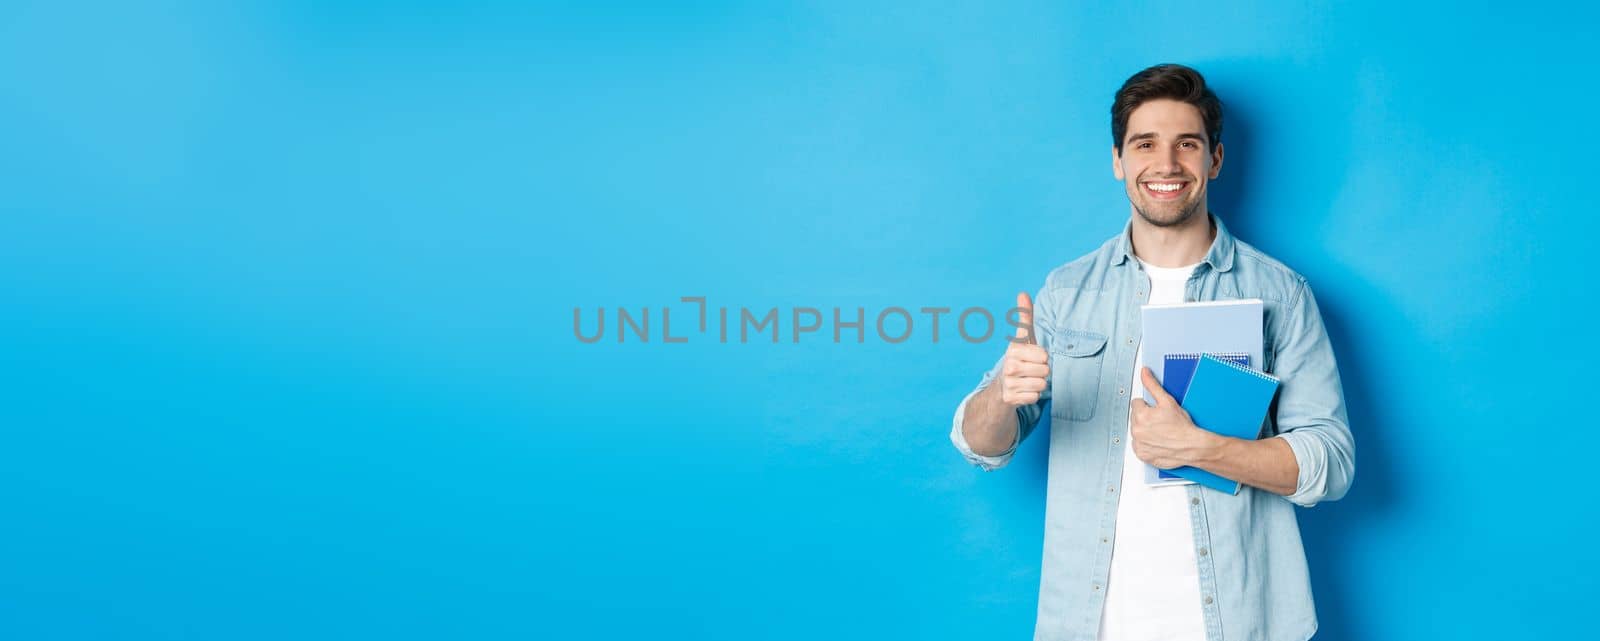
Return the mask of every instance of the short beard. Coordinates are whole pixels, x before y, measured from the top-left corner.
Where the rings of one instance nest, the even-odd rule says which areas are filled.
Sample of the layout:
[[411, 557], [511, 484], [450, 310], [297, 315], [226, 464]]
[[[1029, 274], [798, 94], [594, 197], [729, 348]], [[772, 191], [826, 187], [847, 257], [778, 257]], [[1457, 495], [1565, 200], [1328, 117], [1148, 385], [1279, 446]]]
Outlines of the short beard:
[[1178, 216], [1170, 220], [1162, 220], [1151, 215], [1136, 203], [1133, 204], [1133, 208], [1144, 221], [1156, 227], [1167, 228], [1180, 226], [1191, 220], [1200, 210], [1203, 200], [1197, 199], [1186, 208], [1180, 212]]

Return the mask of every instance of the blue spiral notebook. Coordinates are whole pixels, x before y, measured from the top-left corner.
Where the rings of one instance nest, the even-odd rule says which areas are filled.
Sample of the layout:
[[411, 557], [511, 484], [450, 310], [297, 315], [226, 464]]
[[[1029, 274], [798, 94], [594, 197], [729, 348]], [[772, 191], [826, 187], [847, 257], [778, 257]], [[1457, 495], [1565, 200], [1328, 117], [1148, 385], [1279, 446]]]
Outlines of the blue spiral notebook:
[[[1276, 377], [1205, 353], [1199, 359], [1181, 404], [1197, 426], [1225, 436], [1253, 440], [1258, 437], [1280, 382]], [[1205, 486], [1233, 494], [1239, 491], [1239, 483], [1195, 467], [1185, 466], [1173, 469], [1172, 473]]]
[[[1166, 355], [1161, 381], [1163, 388], [1181, 404], [1200, 359], [1200, 354], [1196, 353]], [[1146, 483], [1152, 485], [1168, 484], [1174, 482], [1188, 483], [1187, 480], [1171, 471], [1155, 468], [1155, 475], [1146, 474]], [[1219, 358], [1247, 367], [1251, 364], [1249, 354], [1243, 351], [1213, 354]]]

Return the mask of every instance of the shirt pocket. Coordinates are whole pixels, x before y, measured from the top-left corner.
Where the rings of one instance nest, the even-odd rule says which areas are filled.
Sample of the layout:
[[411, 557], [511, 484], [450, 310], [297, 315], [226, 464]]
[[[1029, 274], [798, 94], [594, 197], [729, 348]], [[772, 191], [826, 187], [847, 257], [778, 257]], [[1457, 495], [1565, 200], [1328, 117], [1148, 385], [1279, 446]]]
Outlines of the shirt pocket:
[[1075, 330], [1065, 330], [1054, 338], [1050, 349], [1051, 357], [1052, 417], [1075, 421], [1084, 421], [1092, 418], [1098, 398], [1104, 354], [1107, 338], [1104, 334]]

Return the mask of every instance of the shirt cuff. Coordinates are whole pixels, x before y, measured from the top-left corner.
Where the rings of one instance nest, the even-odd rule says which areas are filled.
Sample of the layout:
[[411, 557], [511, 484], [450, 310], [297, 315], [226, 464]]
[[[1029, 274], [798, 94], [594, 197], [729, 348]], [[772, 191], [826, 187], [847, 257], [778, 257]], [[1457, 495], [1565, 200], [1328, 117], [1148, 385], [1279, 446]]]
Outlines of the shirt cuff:
[[979, 388], [965, 397], [956, 410], [953, 419], [953, 425], [950, 437], [953, 444], [966, 460], [986, 471], [992, 471], [1006, 465], [1014, 455], [1020, 436], [1020, 429], [1017, 435], [1018, 439], [1004, 452], [998, 455], [990, 456], [981, 455], [974, 452], [964, 437], [962, 428], [965, 410], [967, 404], [975, 394], [983, 389]]
[[1298, 473], [1295, 492], [1286, 497], [1289, 501], [1303, 507], [1313, 507], [1326, 495], [1326, 454], [1321, 441], [1311, 434], [1297, 434], [1291, 431], [1275, 436], [1288, 443], [1294, 455], [1298, 468]]

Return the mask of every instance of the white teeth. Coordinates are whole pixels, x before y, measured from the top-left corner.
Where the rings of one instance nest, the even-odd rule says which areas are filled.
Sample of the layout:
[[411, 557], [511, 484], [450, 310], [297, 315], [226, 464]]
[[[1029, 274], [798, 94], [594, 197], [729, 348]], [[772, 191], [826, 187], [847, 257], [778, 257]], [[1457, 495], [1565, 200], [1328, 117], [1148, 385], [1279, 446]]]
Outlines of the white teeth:
[[1176, 191], [1182, 187], [1182, 183], [1146, 183], [1153, 191], [1164, 192], [1169, 192]]

